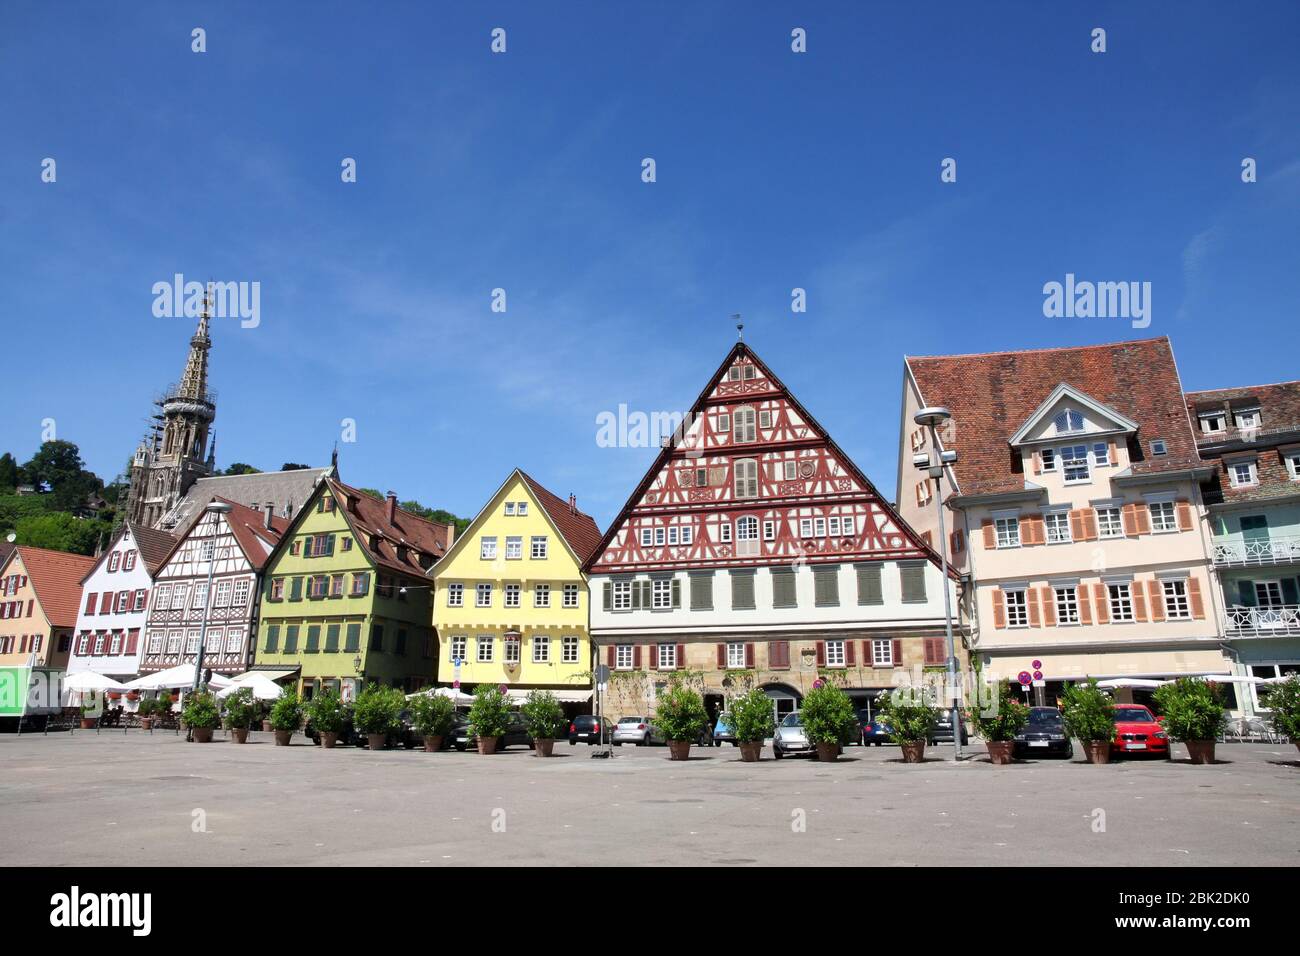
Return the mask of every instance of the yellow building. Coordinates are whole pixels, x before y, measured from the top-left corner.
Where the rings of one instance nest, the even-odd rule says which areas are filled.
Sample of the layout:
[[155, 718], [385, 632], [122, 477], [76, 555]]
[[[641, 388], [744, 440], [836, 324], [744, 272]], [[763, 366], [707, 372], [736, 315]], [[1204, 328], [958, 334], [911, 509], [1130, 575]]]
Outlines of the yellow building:
[[554, 691], [570, 712], [580, 712], [590, 700], [592, 660], [588, 628], [588, 587], [581, 567], [599, 543], [602, 534], [591, 517], [578, 511], [572, 495], [566, 502], [516, 468], [460, 538], [428, 572], [434, 581], [433, 621], [439, 640], [439, 683], [470, 689], [479, 683], [506, 684], [517, 698], [538, 687]]

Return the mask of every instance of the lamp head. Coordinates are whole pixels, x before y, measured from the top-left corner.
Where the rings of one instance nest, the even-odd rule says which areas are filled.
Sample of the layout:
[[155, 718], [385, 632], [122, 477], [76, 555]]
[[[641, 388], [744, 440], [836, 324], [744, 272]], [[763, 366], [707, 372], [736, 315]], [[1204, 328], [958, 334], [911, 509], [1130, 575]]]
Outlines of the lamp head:
[[937, 427], [952, 417], [948, 407], [938, 406], [928, 406], [919, 410], [913, 417], [916, 424], [927, 427]]
[[929, 455], [922, 453], [912, 455], [912, 462], [915, 467], [920, 468], [926, 468], [929, 464]]

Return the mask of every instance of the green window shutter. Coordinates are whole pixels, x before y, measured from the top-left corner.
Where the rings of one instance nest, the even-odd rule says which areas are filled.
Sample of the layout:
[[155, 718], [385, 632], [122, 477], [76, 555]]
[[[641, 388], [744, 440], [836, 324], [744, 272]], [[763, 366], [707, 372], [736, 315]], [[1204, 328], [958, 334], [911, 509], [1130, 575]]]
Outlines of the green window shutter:
[[691, 610], [713, 610], [713, 574], [698, 574], [691, 576]]
[[815, 605], [819, 607], [831, 607], [839, 605], [838, 581], [838, 566], [818, 566], [813, 569]]
[[671, 586], [671, 607], [678, 610], [681, 606], [681, 583], [679, 579], [673, 578]]
[[642, 607], [640, 582], [633, 581], [631, 582], [632, 604], [633, 609], [638, 609]]
[[400, 629], [397, 631], [396, 640], [395, 653], [404, 656], [406, 652], [407, 633], [405, 629]]
[[859, 605], [878, 605], [883, 604], [881, 565], [877, 564], [862, 564], [856, 566]]
[[328, 624], [326, 632], [325, 652], [337, 652], [339, 648], [339, 640], [341, 625], [337, 624]]
[[372, 628], [371, 640], [369, 650], [383, 653], [383, 627], [380, 625], [373, 625]]
[[290, 601], [298, 601], [302, 599], [303, 577], [295, 577], [291, 579], [290, 596]]
[[771, 569], [771, 575], [773, 590], [773, 606], [777, 608], [789, 608], [797, 606], [796, 576], [793, 570], [785, 567]]
[[270, 625], [267, 629], [267, 633], [265, 647], [265, 653], [278, 653], [279, 625]]
[[350, 653], [359, 651], [360, 647], [360, 640], [361, 624], [356, 622], [347, 624], [345, 640], [344, 651]]
[[738, 571], [732, 570], [730, 574], [732, 593], [732, 609], [755, 609], [754, 584], [754, 573], [749, 571]]
[[925, 571], [924, 565], [900, 565], [900, 572], [902, 587], [902, 599], [904, 603], [922, 603], [926, 602]]
[[326, 537], [326, 547], [325, 554], [328, 556], [333, 556], [335, 552], [335, 535], [332, 534]]
[[1249, 607], [1255, 606], [1256, 602], [1256, 594], [1253, 582], [1249, 580], [1238, 580], [1237, 584], [1238, 588], [1238, 600], [1241, 605]]
[[602, 606], [603, 610], [607, 611], [611, 610], [612, 602], [612, 582], [604, 581], [602, 589]]
[[304, 651], [308, 653], [314, 653], [319, 651], [320, 625], [308, 625], [306, 640]]
[[284, 653], [289, 654], [293, 654], [297, 652], [297, 646], [299, 629], [299, 625], [287, 625], [285, 635]]

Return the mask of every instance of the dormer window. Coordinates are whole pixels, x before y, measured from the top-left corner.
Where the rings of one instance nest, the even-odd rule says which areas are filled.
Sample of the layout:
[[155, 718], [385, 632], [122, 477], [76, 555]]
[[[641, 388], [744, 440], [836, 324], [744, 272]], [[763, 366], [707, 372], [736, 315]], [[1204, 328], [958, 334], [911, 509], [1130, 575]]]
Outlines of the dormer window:
[[1236, 428], [1240, 430], [1252, 429], [1256, 429], [1261, 425], [1261, 421], [1259, 409], [1245, 409], [1234, 412], [1234, 423]]
[[1090, 481], [1090, 472], [1088, 456], [1088, 449], [1086, 445], [1063, 446], [1060, 450], [1061, 466], [1066, 484]]
[[1199, 422], [1202, 433], [1210, 434], [1224, 431], [1226, 426], [1226, 416], [1222, 410], [1203, 412], [1199, 413]]
[[1054, 419], [1055, 430], [1057, 434], [1068, 434], [1084, 431], [1084, 419], [1081, 413], [1074, 409], [1065, 409], [1056, 415]]

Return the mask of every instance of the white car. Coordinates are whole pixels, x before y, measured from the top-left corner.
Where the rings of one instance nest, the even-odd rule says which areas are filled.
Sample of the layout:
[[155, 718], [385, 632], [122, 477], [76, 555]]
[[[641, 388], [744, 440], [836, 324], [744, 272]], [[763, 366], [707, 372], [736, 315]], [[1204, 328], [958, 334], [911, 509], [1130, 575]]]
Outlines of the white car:
[[614, 730], [612, 741], [615, 746], [619, 746], [624, 743], [628, 743], [638, 746], [645, 746], [655, 743], [664, 743], [663, 738], [645, 716], [626, 716], [620, 719]]
[[797, 753], [811, 754], [815, 752], [815, 747], [808, 738], [799, 713], [795, 712], [786, 716], [777, 728], [773, 738], [773, 748], [775, 758], [779, 759], [788, 754]]

